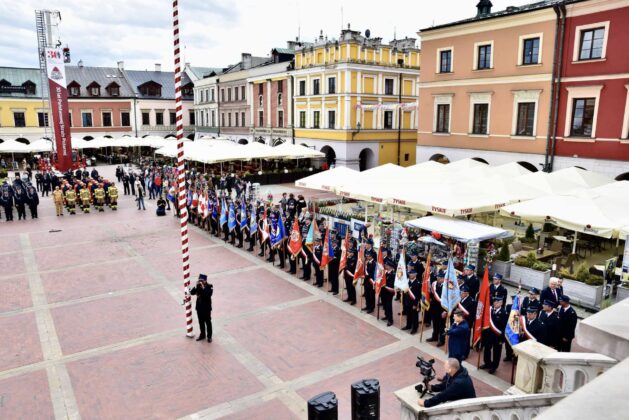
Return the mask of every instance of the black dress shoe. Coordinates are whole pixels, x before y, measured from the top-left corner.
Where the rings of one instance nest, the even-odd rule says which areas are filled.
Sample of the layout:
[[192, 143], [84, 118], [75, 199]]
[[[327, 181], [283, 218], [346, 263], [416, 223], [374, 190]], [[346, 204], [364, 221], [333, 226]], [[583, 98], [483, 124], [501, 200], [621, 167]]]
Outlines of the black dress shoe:
[[511, 362], [513, 359], [510, 357], [506, 357], [502, 360], [505, 362]]
[[331, 293], [335, 296], [339, 294], [338, 290], [337, 292], [336, 292]]
[[264, 253], [258, 253], [257, 255], [261, 257], [264, 256]]
[[497, 369], [493, 368], [489, 370], [488, 373], [493, 374], [497, 373], [496, 372], [496, 370]]
[[196, 340], [197, 341], [201, 341], [205, 339], [207, 337], [203, 336], [199, 336]]
[[370, 309], [365, 313], [370, 314], [374, 312], [374, 309]]
[[343, 302], [348, 302], [351, 300], [348, 298], [346, 299], [344, 299]]
[[388, 322], [387, 323], [387, 327], [394, 325], [392, 324], [394, 323], [390, 321]]
[[486, 364], [483, 364], [478, 368], [484, 370], [491, 368]]
[[350, 305], [356, 305], [356, 303], [357, 302], [354, 301], [350, 302]]
[[406, 326], [402, 328], [400, 329], [404, 331], [406, 330], [408, 330], [411, 328], [408, 326]]
[[445, 344], [445, 342], [438, 342], [436, 346], [439, 347], [444, 346]]
[[364, 307], [360, 309], [362, 310], [360, 311], [367, 311], [370, 309], [366, 307]]
[[429, 338], [425, 341], [430, 342], [434, 342], [438, 340], [435, 338], [431, 338], [433, 337]]
[[212, 342], [212, 338], [211, 337], [206, 340], [211, 343]]
[[417, 331], [418, 330], [414, 329], [410, 331], [410, 334], [413, 335], [417, 333]]

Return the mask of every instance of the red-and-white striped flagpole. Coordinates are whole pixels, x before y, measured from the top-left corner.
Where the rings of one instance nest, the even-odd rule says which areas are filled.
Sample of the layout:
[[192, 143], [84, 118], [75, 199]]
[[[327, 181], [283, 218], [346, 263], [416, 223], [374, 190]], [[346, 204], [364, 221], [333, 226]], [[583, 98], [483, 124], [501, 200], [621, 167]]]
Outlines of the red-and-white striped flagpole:
[[181, 87], [181, 73], [180, 52], [179, 29], [178, 0], [173, 0], [173, 24], [174, 46], [175, 86], [176, 118], [177, 162], [177, 173], [178, 181], [177, 186], [178, 206], [180, 214], [181, 247], [184, 290], [184, 302], [186, 314], [186, 333], [187, 337], [193, 337], [192, 311], [191, 298], [188, 292], [188, 288], [190, 284], [189, 250], [188, 237], [188, 215], [186, 205], [185, 172], [183, 134], [183, 109]]

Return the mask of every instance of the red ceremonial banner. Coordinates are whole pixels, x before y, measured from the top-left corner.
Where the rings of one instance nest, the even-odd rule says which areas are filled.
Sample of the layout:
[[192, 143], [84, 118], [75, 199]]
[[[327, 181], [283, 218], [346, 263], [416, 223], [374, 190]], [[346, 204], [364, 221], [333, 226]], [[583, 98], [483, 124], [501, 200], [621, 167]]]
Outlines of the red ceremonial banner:
[[288, 247], [290, 253], [295, 257], [301, 252], [302, 248], [302, 241], [300, 232], [299, 225], [297, 218], [295, 218], [292, 230], [290, 234], [290, 239]]
[[475, 345], [480, 341], [483, 330], [489, 328], [491, 320], [490, 303], [490, 289], [488, 267], [486, 266], [479, 294], [476, 316], [476, 320], [474, 325], [473, 344]]
[[45, 52], [47, 69], [50, 106], [52, 113], [52, 124], [53, 124], [57, 158], [56, 165], [57, 169], [62, 172], [72, 168], [72, 151], [70, 125], [68, 106], [68, 97], [66, 83], [64, 59], [61, 49], [53, 48], [46, 48]]

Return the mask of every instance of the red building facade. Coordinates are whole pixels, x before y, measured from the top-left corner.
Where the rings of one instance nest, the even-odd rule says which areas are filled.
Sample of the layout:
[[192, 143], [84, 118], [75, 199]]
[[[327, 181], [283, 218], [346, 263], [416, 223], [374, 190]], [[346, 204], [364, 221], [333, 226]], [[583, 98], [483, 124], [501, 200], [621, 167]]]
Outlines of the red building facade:
[[291, 110], [291, 99], [292, 89], [291, 80], [288, 72], [280, 72], [267, 77], [253, 78], [249, 79], [253, 96], [251, 101], [252, 105], [252, 133], [255, 141], [262, 142], [271, 145], [276, 145], [284, 142], [290, 139], [292, 135]]
[[628, 51], [629, 35], [629, 0], [591, 0], [567, 5], [558, 93], [559, 104], [556, 124], [554, 170], [572, 166], [579, 166], [615, 177], [625, 174], [629, 177], [629, 55]]

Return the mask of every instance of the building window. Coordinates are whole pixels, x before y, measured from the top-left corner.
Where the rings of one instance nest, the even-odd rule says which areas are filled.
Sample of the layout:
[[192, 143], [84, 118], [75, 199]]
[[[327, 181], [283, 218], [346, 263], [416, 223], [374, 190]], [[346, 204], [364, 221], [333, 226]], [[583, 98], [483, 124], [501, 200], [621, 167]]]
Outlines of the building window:
[[283, 110], [279, 110], [278, 113], [277, 127], [279, 128], [283, 128], [284, 126], [284, 122], [283, 124], [284, 118], [284, 114]]
[[225, 102], [225, 93], [224, 89], [221, 89], [221, 102]]
[[232, 125], [232, 114], [230, 113], [227, 114], [228, 118], [228, 127], [231, 127]]
[[523, 48], [522, 65], [539, 64], [539, 60], [540, 38], [538, 37], [534, 38], [530, 38], [523, 41]]
[[283, 91], [283, 80], [278, 80], [277, 83], [277, 91], [278, 93], [282, 93]]
[[520, 136], [534, 136], [536, 102], [522, 102], [518, 103], [517, 118], [517, 122], [515, 135]]
[[437, 104], [437, 110], [436, 127], [435, 132], [440, 133], [449, 133], [450, 106], [449, 104]]
[[329, 77], [328, 80], [328, 94], [335, 94], [336, 92], [336, 78], [334, 77]]
[[603, 58], [603, 50], [605, 38], [605, 27], [600, 27], [597, 28], [580, 31], [580, 37], [579, 60], [586, 60], [599, 59]]
[[300, 80], [299, 83], [299, 95], [301, 96], [305, 96], [306, 85], [306, 81], [302, 80]]
[[126, 127], [130, 126], [130, 113], [127, 111], [122, 111], [121, 114], [121, 126]]
[[81, 113], [82, 119], [82, 127], [92, 127], [93, 125], [92, 117], [92, 113], [90, 112], [83, 112]]
[[231, 88], [227, 88], [228, 103], [229, 102], [231, 102], [232, 98], [232, 90]]
[[156, 114], [156, 125], [159, 126], [163, 126], [164, 124], [164, 113], [161, 111], [157, 111]]
[[176, 112], [174, 111], [169, 111], [169, 124], [172, 125], [176, 125]]
[[319, 95], [320, 93], [320, 80], [318, 79], [314, 79], [313, 82], [313, 90], [312, 94], [315, 95]]
[[278, 107], [281, 107], [283, 104], [283, 98], [282, 93], [278, 93], [278, 97], [277, 99], [278, 103]]
[[573, 106], [571, 130], [570, 135], [577, 137], [592, 137], [593, 130], [594, 114], [596, 103], [596, 98], [578, 98], [573, 100]]
[[259, 107], [262, 108], [263, 106], [263, 97], [261, 94], [259, 97]]
[[247, 113], [243, 112], [241, 114], [241, 125], [242, 127], [246, 127], [246, 114]]
[[79, 96], [80, 94], [80, 88], [77, 86], [71, 86], [70, 89], [70, 95], [73, 96]]
[[387, 95], [393, 95], [394, 93], [394, 80], [392, 79], [385, 79], [384, 82], [384, 90], [385, 90], [384, 94]]
[[91, 97], [92, 96], [100, 96], [100, 87], [96, 86], [93, 86], [89, 89]]
[[488, 133], [488, 124], [489, 104], [483, 103], [478, 103], [473, 105], [473, 117], [472, 134], [485, 135]]
[[238, 127], [239, 123], [238, 112], [235, 112], [234, 115], [234, 126], [237, 127]]
[[210, 91], [210, 100], [211, 102], [215, 102], [215, 91], [216, 90], [212, 89]]
[[73, 126], [72, 121], [72, 113], [70, 112], [68, 112], [69, 124], [70, 128], [71, 127]]
[[21, 85], [24, 87], [26, 96], [27, 95], [35, 95], [36, 91], [36, 85], [32, 82], [29, 80], [25, 82]]
[[330, 129], [334, 129], [335, 127], [335, 111], [333, 110], [329, 110], [328, 113], [328, 128]]
[[239, 91], [238, 87], [235, 87], [234, 90], [234, 101], [238, 101], [239, 100], [238, 97], [238, 89]]
[[242, 86], [241, 89], [241, 100], [243, 100], [243, 102], [246, 98], [246, 93], [245, 86]]
[[492, 60], [491, 61], [492, 52], [492, 48], [491, 44], [487, 44], [489, 45], [484, 45], [478, 46], [478, 55], [477, 68], [478, 70], [489, 69], [491, 68]]
[[440, 51], [439, 70], [440, 73], [448, 73], [452, 72], [452, 50], [443, 50], [445, 51]]
[[110, 112], [102, 112], [102, 126], [105, 127], [112, 127], [112, 113]]
[[108, 89], [109, 91], [109, 95], [112, 96], [119, 96], [119, 87], [114, 85], [110, 85]]
[[384, 111], [384, 129], [392, 129], [393, 127], [393, 111]]
[[13, 113], [14, 119], [14, 126], [17, 127], [24, 127], [26, 126], [25, 117], [25, 113], [23, 112], [15, 112]]
[[221, 115], [221, 126], [224, 127], [225, 127], [225, 115], [223, 112]]
[[320, 128], [320, 111], [314, 111], [313, 114], [313, 128]]
[[259, 83], [258, 86], [258, 93], [259, 95], [263, 95], [264, 89], [264, 85], [263, 83]]
[[49, 120], [48, 113], [46, 112], [38, 112], [38, 126], [41, 127], [48, 127], [49, 125]]
[[262, 110], [258, 111], [258, 121], [259, 127], [263, 127], [264, 125], [264, 114]]
[[150, 113], [148, 112], [142, 112], [142, 125], [148, 126], [149, 124], [150, 126]]
[[306, 126], [306, 112], [304, 111], [300, 111], [299, 116], [299, 127], [301, 128], [305, 128]]

